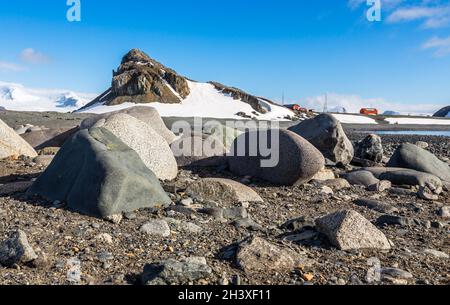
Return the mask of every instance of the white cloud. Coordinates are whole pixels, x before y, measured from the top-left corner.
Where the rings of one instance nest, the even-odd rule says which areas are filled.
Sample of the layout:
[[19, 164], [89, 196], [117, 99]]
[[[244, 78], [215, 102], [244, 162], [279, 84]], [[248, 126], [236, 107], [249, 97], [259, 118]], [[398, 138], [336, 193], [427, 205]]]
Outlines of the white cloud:
[[434, 37], [430, 39], [422, 45], [422, 49], [427, 50], [434, 50], [434, 55], [438, 57], [440, 57], [445, 56], [450, 54], [450, 36], [446, 38], [444, 38]]
[[387, 23], [395, 23], [417, 21], [423, 21], [422, 27], [428, 29], [438, 28], [443, 27], [449, 24], [450, 20], [450, 5], [444, 6], [430, 6], [432, 7], [424, 6], [402, 7], [394, 11], [387, 19]]
[[42, 53], [38, 52], [32, 48], [27, 48], [22, 51], [20, 55], [21, 60], [28, 63], [35, 64], [44, 64], [49, 62], [50, 60], [48, 56]]
[[[386, 111], [394, 111], [403, 114], [425, 114], [429, 115], [433, 114], [446, 105], [428, 104], [413, 104], [391, 103], [382, 98], [366, 98], [356, 95], [350, 95], [334, 93], [327, 94], [328, 108], [329, 111], [340, 112], [345, 109], [347, 113], [359, 113], [361, 108], [377, 108], [382, 113]], [[314, 97], [307, 97], [301, 105], [304, 107], [318, 111], [323, 111], [325, 100], [325, 96], [318, 96]]]
[[5, 72], [19, 72], [24, 71], [27, 69], [23, 67], [14, 63], [0, 61], [0, 71]]

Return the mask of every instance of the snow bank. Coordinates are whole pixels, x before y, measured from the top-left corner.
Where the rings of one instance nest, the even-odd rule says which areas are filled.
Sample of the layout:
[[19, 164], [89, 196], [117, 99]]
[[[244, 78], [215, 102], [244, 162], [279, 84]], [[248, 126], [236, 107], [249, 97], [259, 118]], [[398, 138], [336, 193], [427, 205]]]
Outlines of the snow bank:
[[377, 124], [377, 122], [373, 119], [366, 116], [361, 115], [339, 114], [334, 114], [332, 115], [342, 123], [351, 124]]
[[[222, 93], [215, 89], [214, 85], [207, 83], [200, 83], [188, 81], [191, 94], [179, 104], [167, 104], [161, 103], [139, 104], [139, 106], [148, 106], [157, 109], [162, 117], [198, 117], [226, 119], [242, 119], [242, 117], [235, 115], [239, 112], [243, 112], [253, 117], [254, 109], [248, 104], [239, 100], [235, 100], [230, 96]], [[294, 115], [292, 111], [284, 107], [271, 104], [261, 99], [260, 102], [264, 108], [269, 112], [255, 117], [260, 120], [284, 120], [285, 117]], [[81, 111], [85, 113], [104, 113], [129, 108], [137, 105], [133, 103], [123, 103], [123, 104], [112, 106], [108, 106], [97, 104]]]
[[422, 118], [409, 118], [403, 117], [401, 118], [385, 118], [387, 119], [385, 120], [391, 124], [402, 124], [421, 125], [450, 125], [450, 120], [448, 119], [442, 119]]

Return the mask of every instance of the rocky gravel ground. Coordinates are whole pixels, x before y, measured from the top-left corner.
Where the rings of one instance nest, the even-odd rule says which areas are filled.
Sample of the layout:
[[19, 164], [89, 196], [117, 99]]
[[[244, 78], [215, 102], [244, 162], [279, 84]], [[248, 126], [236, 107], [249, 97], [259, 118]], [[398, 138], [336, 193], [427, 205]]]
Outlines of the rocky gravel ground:
[[[139, 285], [143, 283], [160, 284], [240, 285], [244, 284], [335, 285], [399, 284], [420, 285], [446, 285], [450, 283], [449, 244], [450, 194], [446, 189], [436, 200], [419, 199], [416, 187], [402, 187], [372, 192], [361, 186], [331, 185], [315, 182], [293, 187], [277, 187], [254, 178], [235, 177], [224, 165], [214, 169], [180, 170], [175, 181], [161, 183], [173, 203], [165, 209], [145, 209], [106, 220], [85, 216], [70, 211], [60, 201], [48, 202], [25, 194], [26, 190], [45, 169], [55, 152], [48, 148], [43, 155], [35, 159], [22, 157], [0, 160], [0, 261], [8, 265], [5, 257], [20, 257], [20, 261], [0, 268], [0, 284], [62, 284]], [[388, 238], [390, 250], [338, 250], [314, 223], [316, 219], [340, 210], [354, 210], [376, 226]], [[189, 186], [206, 178], [227, 178], [248, 186], [262, 198], [251, 203], [216, 194], [214, 200], [206, 200], [191, 194]], [[73, 128], [89, 115], [46, 113], [0, 112], [0, 119], [12, 127], [28, 124], [53, 128]], [[445, 137], [401, 135], [382, 135], [385, 157], [390, 157], [399, 144], [409, 142], [424, 147], [443, 161], [449, 163], [450, 153], [450, 139]], [[359, 132], [354, 129], [346, 129], [347, 136], [354, 143], [366, 137], [368, 132]], [[356, 167], [329, 167], [338, 176]]]
[[[317, 284], [343, 285], [378, 284], [431, 284], [450, 285], [449, 244], [449, 220], [443, 211], [450, 205], [450, 192], [443, 192], [437, 201], [426, 201], [418, 198], [415, 193], [369, 192], [364, 187], [334, 188], [332, 192], [316, 182], [294, 187], [275, 187], [260, 181], [234, 176], [225, 168], [193, 170], [181, 170], [176, 180], [162, 185], [174, 203], [165, 210], [146, 209], [124, 215], [120, 223], [93, 218], [70, 212], [58, 202], [47, 202], [26, 197], [23, 189], [11, 194], [0, 195], [0, 240], [5, 240], [12, 231], [19, 229], [26, 233], [29, 244], [34, 250], [38, 258], [31, 263], [0, 268], [0, 284], [141, 284], [145, 275], [144, 268], [147, 264], [158, 263], [173, 259], [179, 262], [187, 258], [198, 257], [205, 258], [210, 269], [205, 267], [201, 279], [172, 279], [188, 284], [287, 284], [294, 285]], [[391, 250], [365, 250], [341, 251], [330, 245], [326, 237], [317, 231], [314, 224], [316, 218], [344, 209], [354, 209], [378, 227], [388, 238], [392, 246]], [[277, 246], [302, 256], [304, 261], [285, 271], [257, 270], [236, 257], [236, 244], [250, 236], [257, 236]], [[211, 177], [227, 178], [249, 185], [264, 201], [259, 203], [234, 203], [227, 200], [204, 200], [186, 195], [186, 189], [192, 182]], [[27, 159], [19, 160], [5, 160], [0, 162], [0, 184], [22, 181], [32, 181], [46, 168]], [[381, 136], [388, 156], [400, 142], [426, 141], [430, 150], [445, 162], [450, 156], [450, 140], [446, 138], [422, 136]], [[355, 199], [368, 198], [384, 203], [389, 213], [355, 204]], [[378, 224], [377, 219], [384, 214], [398, 215], [398, 224]], [[373, 268], [380, 264], [381, 278], [371, 276]], [[350, 133], [349, 138], [353, 141], [362, 139], [366, 134]], [[334, 167], [333, 171], [337, 174], [344, 170]], [[224, 209], [220, 218], [217, 212], [218, 208]], [[273, 252], [274, 256], [283, 256], [283, 253]], [[165, 280], [172, 280], [169, 273]]]

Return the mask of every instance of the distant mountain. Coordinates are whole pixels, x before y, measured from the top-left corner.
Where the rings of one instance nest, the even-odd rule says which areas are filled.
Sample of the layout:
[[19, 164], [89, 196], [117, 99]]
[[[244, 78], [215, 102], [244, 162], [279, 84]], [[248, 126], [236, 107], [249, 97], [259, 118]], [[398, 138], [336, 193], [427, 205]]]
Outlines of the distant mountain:
[[90, 101], [95, 96], [94, 94], [78, 93], [66, 90], [31, 89], [19, 84], [3, 82], [0, 82], [0, 106], [8, 110], [27, 111], [47, 111], [70, 112], [80, 108]]
[[165, 66], [153, 59], [143, 52], [137, 49], [133, 49], [124, 56], [118, 70], [113, 72], [111, 87], [88, 104], [78, 110], [79, 112], [103, 113], [131, 107], [137, 104], [150, 106], [156, 108], [163, 117], [186, 117], [239, 118], [243, 117], [257, 119], [282, 120], [295, 115], [292, 111], [269, 100], [249, 94], [237, 88], [225, 86], [217, 82], [200, 83], [180, 75], [175, 71]]
[[448, 107], [445, 107], [441, 109], [434, 114], [434, 117], [450, 117], [450, 106], [446, 106]]

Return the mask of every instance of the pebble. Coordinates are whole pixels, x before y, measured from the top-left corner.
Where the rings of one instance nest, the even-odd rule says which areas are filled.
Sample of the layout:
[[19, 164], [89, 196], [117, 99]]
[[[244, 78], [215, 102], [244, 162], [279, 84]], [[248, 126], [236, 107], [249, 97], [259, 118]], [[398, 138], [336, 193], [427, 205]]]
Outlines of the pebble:
[[450, 218], [450, 206], [444, 206], [442, 207], [441, 207], [438, 213], [439, 213], [439, 217], [440, 216], [443, 218]]
[[81, 282], [81, 261], [77, 258], [71, 258], [66, 261], [66, 265], [68, 269], [66, 276], [68, 282], [78, 284]]
[[124, 218], [128, 220], [133, 220], [137, 218], [137, 217], [136, 213], [132, 212], [127, 212], [123, 214]]
[[332, 189], [330, 187], [326, 186], [322, 186], [320, 190], [320, 194], [325, 195], [333, 195], [334, 193]]
[[95, 238], [101, 242], [108, 244], [112, 244], [113, 243], [113, 239], [111, 235], [107, 233], [104, 233], [97, 235]]
[[180, 201], [180, 203], [181, 206], [189, 207], [189, 206], [193, 205], [194, 202], [192, 198], [187, 198]]
[[449, 257], [449, 255], [448, 254], [441, 251], [430, 249], [426, 249], [422, 251], [424, 254], [433, 256], [437, 258], [441, 258], [448, 259]]
[[149, 235], [165, 237], [169, 237], [171, 233], [170, 227], [169, 226], [167, 222], [163, 220], [153, 219], [143, 225], [140, 229], [140, 231]]
[[106, 262], [114, 259], [114, 257], [112, 253], [105, 251], [103, 251], [97, 254], [97, 256], [98, 260], [102, 262]]
[[123, 218], [123, 215], [121, 214], [117, 214], [109, 216], [108, 216], [104, 219], [114, 224], [120, 224]]
[[414, 277], [413, 276], [410, 272], [397, 268], [382, 268], [381, 271], [382, 279], [384, 279], [388, 277], [396, 279], [404, 279], [406, 280], [411, 279]]

